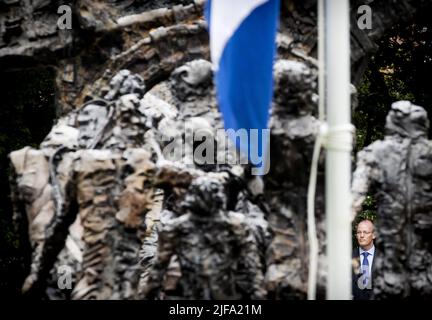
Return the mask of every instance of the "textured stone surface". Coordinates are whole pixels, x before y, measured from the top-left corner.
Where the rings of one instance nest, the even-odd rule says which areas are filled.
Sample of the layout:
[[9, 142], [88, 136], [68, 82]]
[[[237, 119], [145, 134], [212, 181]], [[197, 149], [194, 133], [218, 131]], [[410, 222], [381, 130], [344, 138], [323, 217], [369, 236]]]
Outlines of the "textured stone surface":
[[[54, 66], [57, 72], [58, 101], [62, 115], [78, 107], [90, 97], [100, 96], [99, 91], [120, 69], [127, 69], [139, 73], [150, 87], [167, 78], [175, 68], [195, 58], [209, 58], [208, 36], [203, 18], [203, 0], [168, 1], [98, 1], [82, 0], [69, 2], [73, 15], [72, 30], [61, 30], [57, 28], [57, 21], [60, 16], [56, 11], [63, 2], [52, 0], [31, 1], [4, 1], [0, 6], [0, 64], [3, 69], [29, 67], [40, 64]], [[359, 0], [351, 1], [351, 41], [352, 49], [353, 81], [356, 85], [360, 80], [369, 55], [377, 48], [376, 43], [395, 22], [410, 20], [417, 10], [427, 9], [429, 2], [424, 0], [398, 2], [390, 1], [366, 1], [373, 11], [373, 30], [360, 30], [357, 26], [357, 8], [366, 2]], [[317, 57], [316, 0], [297, 0], [295, 1], [282, 1], [282, 13], [280, 23], [280, 33], [286, 41], [279, 42], [279, 53], [283, 58], [294, 57], [293, 48], [297, 49], [306, 56]]]
[[[118, 71], [126, 68], [135, 72], [139, 72], [146, 82], [151, 86], [165, 78], [177, 67], [193, 58], [208, 58], [208, 35], [202, 19], [203, 1], [130, 1], [126, 2], [116, 1], [92, 1], [84, 0], [67, 2], [52, 0], [24, 1], [7, 1], [0, 5], [0, 64], [3, 69], [23, 68], [38, 65], [51, 65], [56, 69], [57, 77], [58, 100], [62, 115], [76, 108], [92, 97], [101, 96], [99, 92]], [[56, 12], [61, 4], [67, 4], [73, 11], [72, 29], [59, 30], [57, 22], [61, 15]]]

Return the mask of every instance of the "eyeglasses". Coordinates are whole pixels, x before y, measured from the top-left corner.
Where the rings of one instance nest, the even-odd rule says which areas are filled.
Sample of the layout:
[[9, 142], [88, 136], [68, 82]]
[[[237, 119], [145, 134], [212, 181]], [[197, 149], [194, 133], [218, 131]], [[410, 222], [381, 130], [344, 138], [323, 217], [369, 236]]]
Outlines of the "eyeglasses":
[[367, 236], [368, 235], [372, 233], [373, 232], [364, 232], [366, 231], [360, 232], [359, 231], [355, 233], [357, 234], [355, 235], [361, 236], [359, 235], [363, 235], [362, 234]]

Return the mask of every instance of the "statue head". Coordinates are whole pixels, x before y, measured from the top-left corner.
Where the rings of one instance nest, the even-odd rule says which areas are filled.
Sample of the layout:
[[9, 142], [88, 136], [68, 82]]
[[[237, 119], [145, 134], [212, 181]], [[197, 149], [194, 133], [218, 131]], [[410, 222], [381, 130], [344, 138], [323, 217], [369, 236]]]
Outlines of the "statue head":
[[145, 92], [145, 86], [143, 78], [137, 74], [133, 74], [130, 70], [124, 69], [118, 72], [111, 80], [109, 84], [110, 88], [109, 92], [105, 95], [104, 99], [109, 100], [114, 100], [119, 97], [126, 94], [137, 94], [138, 98], [142, 98]]
[[207, 90], [208, 88], [212, 87], [212, 66], [210, 62], [202, 59], [197, 59], [199, 60], [194, 60], [187, 63], [186, 64], [175, 69], [171, 75], [171, 81], [172, 85], [175, 89], [177, 98], [181, 101], [186, 101], [189, 96], [204, 95], [208, 93]]
[[426, 137], [429, 127], [429, 122], [426, 110], [422, 107], [414, 104], [409, 101], [402, 100], [392, 104], [391, 109], [386, 118], [386, 135], [398, 135], [402, 137], [415, 138], [422, 137]]
[[225, 208], [226, 198], [222, 181], [221, 181], [214, 177], [202, 176], [193, 180], [189, 187], [184, 201], [181, 205], [186, 209], [187, 209], [193, 214], [200, 217], [211, 216], [217, 213]]
[[138, 97], [134, 94], [126, 94], [118, 98], [115, 103], [113, 121], [113, 128], [109, 137], [103, 147], [123, 149], [140, 147], [144, 141], [144, 135], [146, 130], [144, 121], [141, 112], [139, 111], [140, 101]]
[[317, 90], [317, 75], [316, 71], [305, 64], [306, 63], [289, 60], [279, 60], [275, 63], [274, 70], [274, 97], [275, 107], [274, 112], [280, 114], [299, 115], [303, 115], [315, 113], [317, 109], [317, 104], [318, 98], [316, 90]]
[[93, 147], [94, 141], [97, 135], [101, 132], [108, 121], [108, 106], [101, 101], [94, 101], [96, 102], [91, 102], [85, 105], [78, 111], [77, 118], [77, 126], [79, 131], [78, 142], [79, 147], [85, 149]]

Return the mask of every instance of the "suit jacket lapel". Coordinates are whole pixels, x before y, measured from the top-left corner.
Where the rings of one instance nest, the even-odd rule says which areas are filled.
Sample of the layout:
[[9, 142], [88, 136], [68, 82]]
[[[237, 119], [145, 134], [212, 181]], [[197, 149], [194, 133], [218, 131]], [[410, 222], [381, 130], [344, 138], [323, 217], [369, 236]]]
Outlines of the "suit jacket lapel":
[[360, 274], [360, 263], [359, 248], [357, 247], [355, 248], [354, 248], [352, 256], [353, 262], [352, 260], [353, 264], [354, 274], [355, 274], [357, 278]]
[[371, 271], [371, 277], [373, 280], [375, 270], [375, 266], [377, 251], [376, 247], [375, 245], [375, 249], [372, 262]]

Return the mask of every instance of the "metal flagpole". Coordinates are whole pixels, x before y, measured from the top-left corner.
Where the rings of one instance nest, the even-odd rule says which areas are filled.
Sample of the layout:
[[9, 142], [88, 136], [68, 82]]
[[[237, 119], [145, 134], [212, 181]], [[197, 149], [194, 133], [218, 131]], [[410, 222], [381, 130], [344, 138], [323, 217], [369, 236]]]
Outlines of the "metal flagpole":
[[350, 213], [351, 199], [350, 188], [351, 166], [352, 132], [350, 121], [350, 61], [349, 0], [325, 0], [325, 65], [326, 69], [325, 84], [327, 93], [326, 98], [328, 133], [326, 147], [326, 184], [327, 262], [328, 267], [327, 290], [327, 299], [339, 299], [344, 300], [351, 299], [351, 232]]
[[319, 103], [319, 121], [325, 121], [325, 103], [326, 99], [325, 76], [325, 0], [318, 0], [318, 53], [319, 75], [318, 83]]

